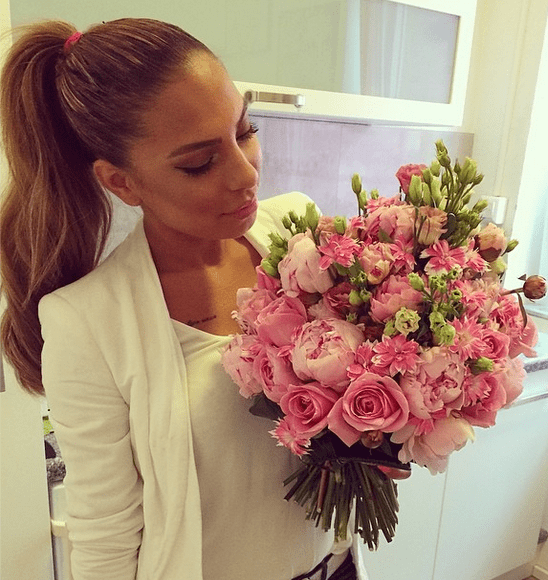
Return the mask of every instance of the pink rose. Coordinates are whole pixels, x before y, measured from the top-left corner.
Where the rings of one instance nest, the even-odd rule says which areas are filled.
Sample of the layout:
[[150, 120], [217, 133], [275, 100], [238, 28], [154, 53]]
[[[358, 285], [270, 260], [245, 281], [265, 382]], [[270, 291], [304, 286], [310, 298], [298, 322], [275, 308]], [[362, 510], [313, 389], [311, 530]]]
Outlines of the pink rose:
[[417, 310], [423, 299], [422, 293], [413, 289], [408, 280], [407, 276], [401, 276], [395, 275], [388, 278], [376, 288], [371, 299], [371, 317], [378, 322], [384, 322], [393, 316], [400, 308], [405, 307], [412, 310]]
[[411, 180], [412, 175], [418, 175], [423, 180], [422, 170], [427, 168], [427, 166], [423, 164], [407, 164], [400, 167], [396, 173], [396, 176], [400, 184], [402, 191], [407, 195], [409, 192], [409, 188]]
[[327, 417], [338, 397], [336, 392], [316, 382], [305, 383], [307, 384], [295, 385], [290, 385], [287, 391], [282, 397], [280, 401], [280, 406], [285, 415], [285, 420], [295, 432], [304, 437], [310, 438], [322, 431], [327, 425]]
[[256, 323], [257, 315], [270, 303], [275, 299], [275, 294], [271, 291], [266, 289], [250, 288], [239, 288], [236, 295], [237, 309], [233, 315], [244, 332], [249, 333], [256, 333], [257, 329]]
[[307, 314], [305, 306], [299, 299], [283, 295], [269, 302], [257, 315], [256, 318], [257, 331], [260, 338], [266, 342], [271, 343], [277, 346], [282, 346], [292, 344], [292, 335], [295, 330], [303, 325], [307, 320]]
[[271, 400], [277, 403], [287, 391], [289, 384], [299, 384], [300, 382], [294, 372], [290, 361], [287, 356], [283, 356], [278, 348], [269, 344], [264, 344], [256, 355], [253, 364], [253, 372], [258, 379], [266, 396]]
[[502, 229], [491, 223], [488, 223], [475, 237], [475, 245], [481, 257], [488, 262], [492, 262], [498, 258], [505, 250], [507, 246], [507, 241], [505, 233]]
[[504, 359], [508, 356], [510, 340], [509, 336], [503, 333], [493, 329], [484, 327], [481, 332], [480, 335], [482, 343], [482, 356], [486, 357], [492, 360]]
[[261, 349], [261, 344], [254, 335], [242, 335], [238, 334], [230, 341], [223, 352], [221, 361], [224, 368], [235, 383], [238, 385], [240, 394], [246, 398], [262, 392], [262, 385], [256, 377], [254, 366], [255, 359]]
[[460, 409], [464, 401], [463, 384], [465, 373], [465, 368], [458, 354], [454, 353], [443, 347], [433, 347], [427, 349], [420, 355], [419, 360], [415, 368], [402, 374], [400, 381], [401, 388], [409, 402], [409, 410], [415, 417], [426, 420], [437, 417], [441, 414], [446, 415], [449, 409]]
[[445, 211], [429, 206], [421, 206], [419, 209], [419, 214], [416, 221], [416, 226], [418, 233], [417, 242], [423, 245], [431, 245], [439, 240], [441, 234], [445, 232], [445, 226], [447, 219], [447, 215]]
[[449, 454], [462, 448], [469, 440], [474, 440], [474, 432], [472, 427], [466, 419], [451, 416], [434, 421], [431, 429], [421, 433], [416, 426], [409, 424], [391, 436], [392, 442], [403, 444], [397, 458], [402, 462], [406, 463], [412, 460], [421, 466], [427, 467], [433, 475], [445, 471]]
[[315, 380], [339, 392], [343, 390], [349, 383], [346, 369], [354, 360], [354, 353], [364, 337], [362, 331], [355, 325], [345, 321], [336, 319], [327, 319], [325, 320], [315, 320], [305, 324], [295, 333], [293, 349], [291, 355], [294, 370], [298, 377], [304, 380]]
[[402, 391], [396, 381], [390, 377], [366, 372], [353, 381], [339, 400], [335, 403], [328, 419], [329, 429], [337, 435], [346, 445], [350, 446], [357, 442], [364, 431], [375, 430], [386, 432], [397, 431], [405, 425], [408, 419], [409, 409], [407, 401]]
[[306, 234], [297, 234], [288, 241], [288, 253], [280, 262], [278, 266], [282, 287], [289, 296], [297, 297], [301, 292], [316, 293], [325, 293], [333, 284], [331, 276], [328, 270], [320, 270], [321, 255], [311, 237]]

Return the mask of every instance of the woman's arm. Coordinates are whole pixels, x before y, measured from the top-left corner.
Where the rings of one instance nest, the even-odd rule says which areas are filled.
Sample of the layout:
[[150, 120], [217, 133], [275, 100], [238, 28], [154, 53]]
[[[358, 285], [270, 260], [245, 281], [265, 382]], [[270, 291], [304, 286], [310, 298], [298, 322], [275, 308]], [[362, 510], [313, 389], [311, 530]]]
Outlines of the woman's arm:
[[[68, 528], [73, 550], [71, 563], [74, 580], [135, 580], [138, 554], [143, 524], [142, 509], [142, 482], [135, 466], [130, 438], [129, 408], [115, 384], [102, 352], [91, 334], [83, 317], [64, 299], [55, 295], [47, 295], [40, 303], [39, 313], [44, 341], [42, 356], [42, 377], [55, 431], [67, 469], [65, 484], [67, 496]], [[108, 332], [109, 321], [105, 321], [105, 332]]]

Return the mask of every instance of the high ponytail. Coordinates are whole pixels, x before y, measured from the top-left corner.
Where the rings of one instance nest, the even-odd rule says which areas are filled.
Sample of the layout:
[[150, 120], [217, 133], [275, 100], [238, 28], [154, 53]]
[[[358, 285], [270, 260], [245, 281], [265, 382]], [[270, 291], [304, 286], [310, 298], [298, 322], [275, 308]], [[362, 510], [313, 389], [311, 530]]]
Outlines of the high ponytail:
[[139, 115], [175, 71], [186, 63], [192, 50], [210, 50], [176, 26], [146, 19], [123, 19], [93, 27], [71, 46], [64, 46], [75, 30], [71, 24], [60, 22], [46, 22], [26, 28], [9, 51], [0, 80], [0, 125], [10, 174], [0, 213], [0, 239], [2, 288], [7, 306], [1, 325], [1, 339], [5, 356], [11, 363], [22, 386], [32, 393], [43, 394], [40, 367], [42, 341], [38, 316], [38, 303], [45, 294], [81, 278], [97, 265], [105, 245], [111, 219], [111, 208], [109, 199], [95, 178], [92, 165], [96, 159], [104, 159], [119, 167], [126, 166], [128, 147], [143, 131]]

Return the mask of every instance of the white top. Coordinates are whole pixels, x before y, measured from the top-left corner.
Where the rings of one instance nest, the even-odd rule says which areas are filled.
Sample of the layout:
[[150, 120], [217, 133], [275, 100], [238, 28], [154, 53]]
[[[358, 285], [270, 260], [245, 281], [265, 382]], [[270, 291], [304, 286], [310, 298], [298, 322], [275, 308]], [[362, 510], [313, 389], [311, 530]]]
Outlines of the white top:
[[254, 416], [249, 411], [250, 402], [240, 395], [237, 387], [220, 365], [221, 351], [231, 338], [213, 335], [172, 320], [182, 348], [187, 370], [192, 434], [202, 508], [203, 580], [286, 580], [310, 570], [330, 552], [333, 541], [333, 532], [325, 533], [305, 518], [305, 510], [293, 501], [288, 502], [283, 499], [286, 492], [282, 482], [299, 466], [300, 461], [287, 449], [277, 446], [274, 438], [267, 432], [275, 426], [272, 421]]
[[[38, 308], [44, 342], [42, 354], [42, 377], [55, 430], [66, 464], [67, 524], [73, 547], [71, 563], [74, 580], [202, 580], [202, 508], [191, 425], [186, 363], [167, 308], [141, 220], [131, 235], [99, 266], [85, 277], [44, 297]], [[285, 233], [279, 219], [291, 208], [303, 214], [308, 197], [293, 192], [260, 203], [256, 222], [246, 236], [262, 256], [266, 254], [270, 230]], [[361, 549], [353, 548], [361, 580], [366, 579]]]

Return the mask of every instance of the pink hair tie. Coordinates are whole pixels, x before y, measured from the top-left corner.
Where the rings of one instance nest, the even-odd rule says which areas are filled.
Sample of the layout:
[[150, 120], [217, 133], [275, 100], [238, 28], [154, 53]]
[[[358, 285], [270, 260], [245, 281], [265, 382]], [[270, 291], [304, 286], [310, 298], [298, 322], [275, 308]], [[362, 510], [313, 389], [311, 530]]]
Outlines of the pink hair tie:
[[64, 48], [63, 49], [65, 54], [68, 54], [73, 45], [77, 43], [83, 35], [83, 33], [79, 32], [74, 32], [66, 41], [64, 44]]

